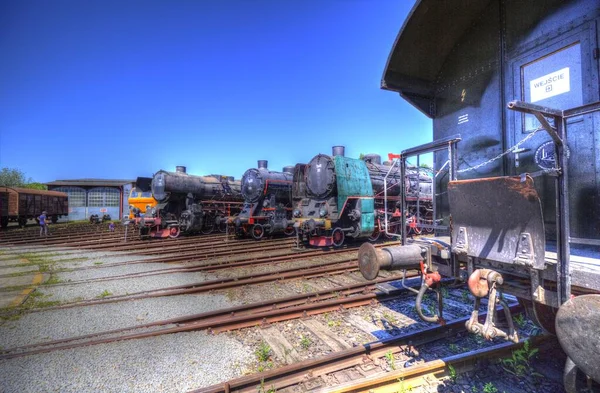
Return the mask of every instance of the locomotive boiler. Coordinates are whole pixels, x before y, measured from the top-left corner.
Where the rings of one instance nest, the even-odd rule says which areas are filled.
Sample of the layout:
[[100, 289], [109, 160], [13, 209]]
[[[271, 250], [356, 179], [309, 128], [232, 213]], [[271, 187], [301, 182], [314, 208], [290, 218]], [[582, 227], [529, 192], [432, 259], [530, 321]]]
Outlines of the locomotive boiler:
[[[367, 280], [376, 277], [380, 269], [420, 269], [424, 282], [416, 300], [417, 313], [426, 321], [443, 322], [441, 302], [437, 314], [425, 313], [421, 306], [423, 294], [431, 288], [439, 292], [440, 278], [445, 276], [464, 281], [477, 301], [467, 329], [488, 339], [501, 338], [518, 342], [519, 336], [502, 296], [509, 293], [519, 298], [531, 318], [547, 332], [555, 334], [568, 357], [564, 373], [565, 390], [572, 393], [587, 385], [598, 391], [600, 376], [600, 336], [596, 334], [600, 321], [600, 130], [599, 36], [600, 4], [594, 0], [527, 2], [497, 0], [457, 2], [417, 1], [395, 42], [383, 75], [382, 88], [400, 93], [402, 97], [433, 119], [434, 142], [401, 152], [401, 166], [408, 157], [433, 152], [436, 177], [434, 184], [435, 238], [409, 240], [403, 235], [403, 246], [376, 249], [369, 244], [362, 244], [358, 257], [361, 271]], [[509, 328], [501, 328], [496, 323], [495, 305], [503, 305]], [[488, 299], [489, 311], [483, 323], [479, 320], [478, 309], [483, 297]]]
[[[294, 209], [293, 213], [294, 227], [303, 241], [314, 246], [341, 246], [347, 236], [354, 239], [367, 238], [373, 241], [377, 239], [382, 231], [388, 230], [392, 234], [406, 221], [400, 217], [396, 204], [399, 200], [401, 176], [397, 168], [381, 165], [379, 155], [367, 155], [364, 160], [348, 158], [344, 156], [344, 146], [335, 146], [331, 156], [318, 154], [305, 166], [297, 166], [297, 172], [294, 176]], [[418, 171], [411, 170], [412, 181], [407, 179], [409, 185], [416, 186], [409, 191], [419, 203], [419, 209], [423, 209], [423, 216], [431, 202], [431, 188], [426, 184], [431, 183], [431, 177], [419, 176]]]
[[188, 175], [185, 167], [178, 166], [175, 172], [160, 170], [153, 176], [151, 184], [152, 196], [157, 200], [157, 205], [147, 210], [145, 215], [136, 218], [135, 222], [139, 229], [142, 237], [177, 237], [182, 233], [189, 234], [198, 233], [209, 234], [215, 230], [226, 231], [226, 218], [230, 215], [239, 212], [243, 200], [240, 190], [240, 181], [235, 181], [232, 177], [216, 175], [202, 176]]
[[241, 192], [244, 199], [244, 204], [240, 213], [236, 216], [230, 217], [228, 221], [237, 237], [252, 236], [256, 241], [267, 235], [283, 233], [290, 235], [294, 234], [292, 218], [292, 185], [293, 167], [284, 167], [282, 172], [268, 170], [268, 160], [259, 160], [256, 168], [248, 169], [241, 178]]

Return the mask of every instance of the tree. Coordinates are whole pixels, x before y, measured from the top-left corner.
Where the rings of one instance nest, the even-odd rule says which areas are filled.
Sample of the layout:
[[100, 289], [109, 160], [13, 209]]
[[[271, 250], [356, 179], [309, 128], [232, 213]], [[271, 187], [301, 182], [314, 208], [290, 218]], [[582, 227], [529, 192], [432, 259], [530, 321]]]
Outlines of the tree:
[[38, 182], [31, 182], [24, 185], [25, 188], [41, 190], [47, 190], [48, 188], [46, 185]]
[[43, 190], [47, 190], [47, 186], [38, 182], [34, 182], [31, 178], [26, 178], [24, 173], [21, 170], [12, 168], [5, 168], [0, 169], [0, 186], [7, 187], [19, 187], [36, 189]]
[[7, 168], [2, 168], [0, 172], [0, 186], [11, 187], [23, 187], [27, 182], [25, 178], [25, 174], [21, 171], [17, 169]]

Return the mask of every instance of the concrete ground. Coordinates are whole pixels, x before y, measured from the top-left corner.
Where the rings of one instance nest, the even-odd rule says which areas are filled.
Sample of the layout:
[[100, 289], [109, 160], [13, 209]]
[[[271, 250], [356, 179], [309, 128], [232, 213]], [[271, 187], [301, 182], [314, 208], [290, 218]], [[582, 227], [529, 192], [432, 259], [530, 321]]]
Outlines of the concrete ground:
[[26, 298], [28, 294], [32, 291], [47, 278], [43, 273], [39, 272], [39, 267], [28, 265], [28, 261], [24, 259], [6, 259], [0, 261], [0, 308], [15, 306], [20, 305]]

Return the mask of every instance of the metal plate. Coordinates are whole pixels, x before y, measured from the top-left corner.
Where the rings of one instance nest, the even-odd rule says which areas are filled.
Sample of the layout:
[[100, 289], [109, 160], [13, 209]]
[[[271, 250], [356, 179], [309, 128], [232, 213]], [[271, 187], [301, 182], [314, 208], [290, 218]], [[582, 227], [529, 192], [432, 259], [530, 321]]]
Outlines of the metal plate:
[[559, 308], [556, 318], [556, 328], [557, 336], [564, 351], [583, 372], [600, 383], [600, 336], [598, 332], [600, 325], [600, 295], [583, 295], [574, 298], [568, 301]]
[[468, 256], [487, 259], [498, 262], [513, 264], [522, 251], [518, 246], [521, 234], [529, 233], [533, 244], [533, 259], [528, 262], [518, 262], [542, 270], [545, 263], [545, 237], [541, 203], [531, 178], [527, 177], [523, 183], [519, 177], [494, 177], [450, 182], [448, 188], [449, 204], [453, 222], [453, 247], [457, 246], [460, 227], [466, 229], [466, 251]]

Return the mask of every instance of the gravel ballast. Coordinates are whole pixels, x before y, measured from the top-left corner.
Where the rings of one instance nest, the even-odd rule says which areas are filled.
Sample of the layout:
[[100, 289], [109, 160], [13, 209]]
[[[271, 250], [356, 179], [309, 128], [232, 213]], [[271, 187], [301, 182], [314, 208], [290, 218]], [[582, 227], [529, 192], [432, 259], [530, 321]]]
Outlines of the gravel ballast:
[[81, 348], [0, 361], [0, 390], [5, 393], [42, 392], [181, 392], [221, 382], [243, 374], [254, 360], [254, 355], [240, 343], [223, 335], [212, 336], [204, 332], [190, 332]]

